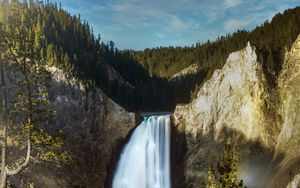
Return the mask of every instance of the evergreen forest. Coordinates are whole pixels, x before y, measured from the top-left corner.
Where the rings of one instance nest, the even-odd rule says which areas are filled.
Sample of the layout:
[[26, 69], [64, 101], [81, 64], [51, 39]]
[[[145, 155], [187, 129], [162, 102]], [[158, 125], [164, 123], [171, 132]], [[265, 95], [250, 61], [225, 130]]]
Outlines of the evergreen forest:
[[[125, 50], [119, 50], [113, 41], [103, 41], [100, 34], [94, 33], [93, 29], [86, 20], [82, 19], [80, 15], [72, 15], [63, 9], [60, 4], [45, 2], [36, 2], [32, 0], [20, 2], [16, 0], [2, 0], [0, 7], [0, 13], [1, 33], [5, 33], [8, 37], [22, 37], [29, 41], [34, 41], [34, 45], [30, 47], [30, 52], [49, 66], [56, 66], [70, 73], [83, 82], [88, 90], [96, 86], [100, 88], [111, 98], [125, 108], [132, 111], [154, 111], [159, 110], [172, 111], [177, 104], [189, 102], [200, 87], [202, 82], [210, 77], [215, 69], [222, 68], [230, 52], [239, 50], [245, 47], [248, 41], [256, 47], [259, 56], [259, 60], [262, 64], [271, 86], [276, 87], [275, 78], [281, 70], [285, 51], [289, 48], [300, 32], [300, 7], [289, 9], [281, 13], [276, 14], [273, 19], [262, 24], [251, 31], [239, 30], [233, 33], [218, 37], [215, 41], [208, 41], [204, 43], [197, 43], [193, 46], [179, 47], [160, 47], [141, 51]], [[178, 79], [171, 79], [173, 75], [193, 64], [197, 64], [197, 73], [184, 76]], [[17, 39], [16, 44], [12, 44], [17, 48], [24, 48], [25, 44], [18, 43]], [[1, 39], [6, 38], [2, 35]]]

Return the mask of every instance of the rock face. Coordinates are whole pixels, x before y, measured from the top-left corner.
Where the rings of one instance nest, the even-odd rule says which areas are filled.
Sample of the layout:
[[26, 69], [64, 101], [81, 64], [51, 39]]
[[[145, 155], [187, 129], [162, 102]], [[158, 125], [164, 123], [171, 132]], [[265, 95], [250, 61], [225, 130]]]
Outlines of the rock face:
[[[241, 146], [241, 155], [245, 176], [241, 175], [244, 180], [250, 179], [247, 175], [247, 169], [249, 173], [252, 163], [260, 158], [260, 163], [284, 156], [286, 156], [284, 161], [296, 160], [300, 153], [300, 132], [299, 126], [300, 118], [299, 114], [300, 100], [299, 96], [300, 90], [300, 64], [299, 57], [300, 52], [299, 48], [300, 36], [288, 54], [281, 74], [279, 78], [278, 88], [273, 88], [269, 87], [264, 71], [261, 65], [257, 60], [257, 55], [255, 49], [249, 43], [245, 49], [230, 54], [224, 67], [220, 70], [216, 70], [210, 80], [206, 81], [194, 100], [190, 104], [177, 106], [173, 116], [173, 124], [177, 132], [183, 132], [185, 136], [187, 151], [184, 155], [185, 159], [184, 169], [185, 182], [188, 187], [199, 187], [202, 181], [206, 181], [207, 175], [207, 168], [210, 162], [215, 160], [220, 154], [220, 150], [221, 144], [235, 142]], [[268, 186], [268, 182], [274, 182], [272, 187], [281, 187], [272, 180], [276, 171], [272, 165], [269, 165], [265, 171], [269, 171], [265, 178], [266, 182], [260, 182], [255, 185], [248, 185], [248, 187], [264, 187]], [[293, 144], [295, 147], [287, 149], [286, 144]], [[279, 168], [283, 170], [285, 166], [281, 161]], [[277, 159], [272, 161], [277, 165], [279, 163]], [[287, 173], [284, 169], [281, 173]]]
[[173, 75], [169, 80], [170, 81], [175, 81], [182, 78], [187, 76], [188, 75], [194, 75], [198, 73], [199, 69], [198, 65], [197, 64], [193, 64], [191, 65], [179, 72]]
[[[290, 51], [286, 54], [285, 61], [283, 65], [283, 70], [280, 75], [279, 80], [279, 89], [280, 97], [282, 102], [282, 106], [281, 111], [283, 119], [282, 130], [279, 136], [277, 146], [277, 152], [285, 152], [288, 157], [291, 158], [300, 157], [300, 137], [297, 135], [300, 135], [300, 73], [300, 36], [292, 47]], [[285, 147], [288, 145], [293, 145], [293, 148]]]
[[197, 94], [197, 98], [190, 104], [185, 106], [178, 106], [175, 111], [174, 115], [176, 119], [175, 123], [177, 124], [181, 121], [185, 121], [186, 134], [190, 134], [194, 139], [199, 135], [204, 135], [213, 130], [216, 132], [217, 137], [225, 127], [227, 128], [236, 129], [243, 133], [248, 139], [255, 139], [260, 138], [267, 144], [268, 144], [265, 132], [266, 132], [265, 128], [261, 126], [255, 126], [258, 124], [265, 124], [265, 120], [263, 110], [266, 86], [266, 82], [263, 73], [261, 65], [256, 61], [257, 57], [255, 51], [248, 42], [247, 47], [241, 51], [230, 54], [228, 59], [222, 70], [216, 70], [211, 79], [206, 82]]
[[103, 69], [106, 72], [108, 79], [110, 82], [114, 81], [118, 82], [122, 85], [128, 88], [133, 89], [135, 88], [123, 78], [118, 71], [117, 71], [111, 66], [105, 63], [102, 63], [101, 65]]
[[300, 185], [300, 174], [299, 174], [295, 176], [292, 181], [288, 184], [287, 188], [298, 188]]
[[[294, 177], [284, 176], [284, 174], [294, 174], [298, 173], [298, 176], [295, 176], [294, 181], [299, 184], [300, 162], [300, 96], [300, 35], [289, 52], [285, 55], [285, 61], [283, 65], [283, 69], [279, 77], [278, 83], [278, 87], [280, 98], [282, 102], [282, 105], [280, 109], [280, 112], [283, 118], [282, 128], [277, 141], [276, 150], [277, 155], [284, 152], [285, 157], [280, 165], [280, 169], [276, 175], [274, 179], [278, 178], [280, 182], [285, 182]], [[276, 185], [276, 181], [272, 183]]]
[[[62, 130], [65, 135], [65, 148], [70, 152], [72, 159], [71, 164], [58, 168], [52, 164], [34, 165], [30, 168], [30, 178], [28, 181], [33, 182], [36, 187], [49, 187], [53, 188], [72, 187], [104, 187], [107, 178], [107, 173], [115, 154], [129, 133], [136, 125], [134, 113], [130, 113], [108, 98], [101, 90], [97, 88], [87, 91], [81, 83], [71, 76], [61, 70], [54, 67], [49, 67], [48, 70], [51, 74], [48, 84], [49, 93], [51, 105], [57, 113], [49, 129], [52, 130]], [[7, 81], [12, 85], [14, 84], [15, 69], [12, 65], [9, 71], [12, 77]], [[20, 176], [26, 177], [26, 172]]]

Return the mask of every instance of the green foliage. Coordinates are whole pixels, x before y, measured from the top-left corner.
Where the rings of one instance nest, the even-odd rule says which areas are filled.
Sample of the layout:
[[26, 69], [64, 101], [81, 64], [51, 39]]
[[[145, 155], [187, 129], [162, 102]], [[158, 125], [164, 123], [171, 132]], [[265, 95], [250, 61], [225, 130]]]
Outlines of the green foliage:
[[[239, 151], [237, 146], [225, 145], [223, 152], [223, 154], [219, 160], [218, 159], [217, 168], [217, 172], [215, 172], [213, 168], [209, 166], [208, 175], [209, 184], [205, 187], [212, 188], [242, 188], [246, 187], [243, 184], [243, 180], [239, 181], [238, 182], [238, 178], [237, 174], [240, 162], [240, 158]], [[216, 175], [219, 177], [217, 182], [216, 178]]]
[[[283, 63], [285, 49], [289, 49], [300, 32], [300, 7], [286, 10], [283, 14], [280, 13], [274, 16], [271, 22], [267, 21], [260, 26], [251, 31], [239, 30], [231, 34], [227, 34], [226, 36], [218, 37], [216, 41], [208, 41], [204, 43], [198, 43], [194, 46], [188, 47], [162, 47], [150, 49], [146, 49], [142, 51], [132, 51], [131, 53], [134, 59], [152, 76], [167, 78], [171, 77], [188, 66], [197, 63], [200, 71], [197, 75], [191, 75], [183, 81], [178, 81], [176, 84], [177, 89], [174, 90], [174, 102], [176, 103], [187, 102], [194, 97], [196, 93], [199, 89], [196, 85], [200, 86], [202, 82], [208, 79], [215, 69], [222, 68], [228, 57], [229, 53], [239, 50], [245, 47], [248, 41], [257, 48], [258, 55], [258, 59], [263, 65], [264, 71], [267, 76], [270, 86], [274, 87], [276, 85], [275, 78], [280, 71]], [[195, 82], [190, 82], [189, 80], [201, 76], [205, 77]]]
[[[190, 47], [162, 47], [140, 51], [125, 50], [121, 51], [115, 48], [115, 44], [111, 41], [106, 44], [102, 41], [100, 35], [96, 38], [87, 21], [81, 19], [81, 15], [73, 16], [55, 4], [30, 1], [29, 5], [15, 1], [2, 1], [0, 7], [0, 22], [4, 23], [11, 22], [12, 27], [3, 27], [10, 32], [11, 37], [26, 37], [25, 42], [12, 44], [18, 48], [30, 47], [30, 54], [35, 54], [39, 61], [43, 62], [49, 66], [55, 66], [71, 73], [91, 90], [96, 86], [102, 89], [109, 97], [129, 110], [153, 111], [158, 110], [172, 110], [179, 103], [187, 103], [193, 98], [203, 82], [208, 79], [215, 69], [220, 68], [224, 65], [229, 53], [244, 48], [248, 40], [257, 47], [259, 61], [262, 62], [267, 77], [272, 86], [276, 85], [275, 78], [281, 69], [285, 49], [289, 48], [296, 38], [300, 30], [300, 8], [289, 9], [282, 14], [277, 14], [270, 23], [268, 21], [251, 31], [239, 30], [233, 33], [218, 38], [214, 41], [208, 41], [204, 43], [197, 43]], [[199, 68], [198, 73], [172, 82], [168, 81], [173, 75], [192, 64], [197, 64]], [[28, 47], [33, 41], [34, 45]]]
[[46, 61], [49, 66], [55, 66], [57, 63], [57, 55], [56, 55], [54, 46], [51, 44], [50, 43], [47, 47], [46, 52]]
[[[289, 172], [289, 182], [293, 181], [296, 175], [300, 174], [300, 168], [299, 167], [295, 169], [294, 169]], [[299, 183], [298, 187], [300, 185], [300, 181]]]
[[[96, 39], [87, 21], [81, 19], [80, 15], [76, 16], [72, 16], [67, 12], [56, 5], [48, 2], [44, 3], [34, 3], [34, 1], [30, 1], [29, 6], [25, 3], [2, 1], [0, 8], [10, 13], [1, 14], [4, 20], [8, 20], [4, 27], [10, 38], [22, 36], [27, 39], [27, 42], [14, 44], [15, 48], [31, 47], [28, 44], [33, 44], [28, 54], [33, 54], [37, 57], [35, 62], [44, 63], [49, 66], [55, 66], [71, 73], [85, 85], [88, 90], [92, 90], [94, 86], [100, 87], [105, 93], [115, 101], [130, 110], [154, 110], [158, 109], [162, 110], [167, 109], [172, 102], [168, 101], [171, 96], [168, 88], [167, 81], [159, 78], [151, 78], [148, 74], [132, 57], [129, 51], [120, 51], [114, 47], [114, 43], [111, 41], [106, 44], [102, 42], [100, 36]], [[112, 77], [116, 77], [116, 79], [109, 79]], [[116, 75], [119, 71], [120, 76]]]
[[[299, 34], [300, 27], [300, 7], [288, 10], [281, 14], [276, 15], [270, 23], [266, 22], [250, 32], [242, 30], [220, 37], [214, 42], [208, 41], [202, 44], [198, 43], [194, 46], [190, 47], [163, 47], [152, 49], [146, 49], [142, 52], [138, 52], [126, 50], [122, 51], [112, 49], [114, 45], [95, 44], [98, 48], [96, 58], [103, 64], [99, 66], [95, 65], [86, 72], [90, 76], [87, 80], [91, 79], [95, 80], [95, 85], [100, 87], [111, 97], [116, 101], [131, 110], [172, 110], [176, 104], [189, 102], [191, 98], [191, 91], [195, 91], [199, 90], [203, 82], [211, 77], [215, 69], [220, 68], [224, 65], [229, 53], [242, 49], [246, 46], [248, 40], [257, 47], [259, 54], [259, 59], [263, 64], [265, 72], [271, 82], [275, 80], [274, 78], [280, 71], [283, 60], [284, 49], [289, 48]], [[123, 85], [116, 81], [107, 81], [107, 70], [103, 69], [105, 63], [110, 65], [130, 84], [134, 87], [134, 89]], [[194, 63], [198, 63], [198, 73], [195, 75], [191, 75], [173, 82], [167, 80], [176, 73]], [[98, 74], [92, 72], [91, 70], [97, 70]], [[75, 55], [80, 58], [80, 53]], [[198, 88], [195, 87], [198, 83]]]
[[229, 54], [234, 51], [240, 50], [246, 46], [247, 41], [249, 41], [260, 49], [265, 51], [264, 55], [265, 59], [264, 60], [269, 71], [278, 73], [283, 62], [282, 57], [285, 48], [289, 48], [299, 34], [300, 30], [300, 7], [286, 10], [283, 14], [279, 13], [275, 15], [271, 22], [267, 21], [260, 26], [251, 31], [239, 30], [232, 34], [228, 34], [225, 36], [218, 37], [216, 41], [212, 42], [208, 40], [205, 44], [198, 43], [194, 46], [188, 47], [162, 47], [150, 49], [146, 49], [143, 51], [132, 52], [134, 57], [143, 67], [149, 71], [150, 75], [155, 75], [169, 78], [178, 72], [192, 64], [197, 63], [201, 70], [206, 70], [220, 68], [223, 66]]
[[239, 152], [236, 146], [234, 146], [226, 145], [224, 149], [223, 154], [218, 163], [217, 167], [218, 171], [220, 174], [219, 185], [220, 183], [221, 187], [231, 187], [235, 185], [236, 185], [237, 179], [237, 171], [239, 167], [240, 158], [239, 153]]
[[213, 188], [217, 188], [216, 180], [215, 176], [215, 172], [214, 172], [213, 168], [209, 167], [208, 172], [208, 176], [209, 186], [206, 187]]
[[[68, 153], [62, 149], [63, 143], [63, 134], [60, 132], [56, 134], [54, 130], [51, 134], [45, 130], [50, 130], [46, 128], [55, 113], [54, 110], [50, 108], [46, 82], [50, 75], [46, 70], [46, 57], [40, 57], [46, 54], [42, 52], [46, 46], [46, 39], [44, 31], [45, 27], [44, 22], [41, 18], [43, 15], [42, 8], [44, 7], [40, 4], [31, 4], [30, 8], [27, 6], [26, 1], [22, 4], [17, 0], [9, 2], [5, 1], [1, 2], [0, 8], [6, 12], [5, 16], [0, 26], [0, 37], [1, 43], [5, 49], [4, 52], [6, 54], [5, 61], [13, 61], [16, 67], [20, 70], [21, 74], [16, 76], [15, 81], [19, 84], [14, 94], [13, 108], [10, 113], [14, 126], [10, 128], [14, 129], [14, 146], [21, 146], [25, 143], [29, 143], [32, 147], [31, 157], [37, 161], [44, 160], [50, 160], [58, 162], [68, 160]], [[57, 57], [54, 53], [52, 57]], [[15, 150], [16, 148], [11, 148]]]

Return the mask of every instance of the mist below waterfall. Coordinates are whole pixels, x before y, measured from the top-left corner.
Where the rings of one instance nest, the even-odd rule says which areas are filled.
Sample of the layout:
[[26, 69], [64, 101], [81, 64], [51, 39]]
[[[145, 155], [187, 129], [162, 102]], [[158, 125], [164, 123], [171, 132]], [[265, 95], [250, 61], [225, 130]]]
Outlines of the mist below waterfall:
[[144, 117], [143, 121], [136, 129], [128, 142], [125, 146], [120, 157], [115, 174], [114, 174], [112, 187], [115, 188], [170, 188], [170, 115], [154, 115], [149, 117]]

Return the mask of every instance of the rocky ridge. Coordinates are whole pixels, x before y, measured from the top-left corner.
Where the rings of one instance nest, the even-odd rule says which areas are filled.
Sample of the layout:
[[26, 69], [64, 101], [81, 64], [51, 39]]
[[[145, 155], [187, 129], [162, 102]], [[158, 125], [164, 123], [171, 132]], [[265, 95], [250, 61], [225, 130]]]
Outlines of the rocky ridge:
[[[249, 176], [251, 167], [256, 163], [264, 164], [268, 163], [265, 167], [266, 174], [265, 181], [257, 181], [257, 185], [247, 185], [250, 187], [281, 187], [287, 185], [288, 178], [284, 179], [284, 183], [275, 180], [276, 177], [294, 170], [294, 169], [287, 167], [291, 164], [300, 164], [295, 162], [299, 156], [300, 148], [297, 148], [300, 142], [299, 137], [299, 116], [297, 116], [300, 103], [299, 98], [300, 91], [299, 86], [300, 80], [299, 73], [300, 35], [295, 43], [287, 54], [283, 68], [278, 80], [278, 88], [273, 88], [269, 87], [262, 65], [258, 60], [255, 48], [248, 43], [245, 49], [230, 54], [223, 68], [214, 72], [212, 78], [205, 82], [195, 98], [190, 104], [177, 106], [173, 116], [173, 124], [178, 133], [184, 135], [186, 143], [186, 148], [184, 169], [185, 183], [187, 187], [196, 187], [207, 179], [207, 168], [210, 162], [216, 160], [221, 152], [222, 144], [229, 143], [237, 143], [241, 146], [242, 168], [241, 177], [246, 181], [246, 185], [250, 180]], [[275, 167], [281, 169], [276, 175]], [[287, 147], [287, 145], [293, 145], [296, 147]], [[257, 179], [261, 173], [256, 173]]]
[[[71, 75], [55, 67], [48, 67], [47, 69], [51, 75], [47, 82], [48, 90], [52, 108], [56, 111], [56, 115], [49, 127], [49, 131], [62, 130], [65, 136], [64, 145], [65, 149], [69, 151], [72, 158], [71, 164], [66, 165], [58, 168], [53, 164], [34, 165], [30, 166], [29, 171], [25, 172], [18, 176], [12, 177], [12, 182], [19, 184], [21, 179], [25, 179], [29, 182], [32, 182], [34, 186], [39, 187], [63, 188], [64, 187], [104, 187], [108, 177], [108, 169], [110, 168], [112, 160], [124, 141], [131, 131], [136, 125], [136, 114], [128, 112], [106, 96], [99, 88], [88, 89]], [[13, 63], [8, 68], [8, 82], [10, 93], [13, 93], [16, 83], [15, 77], [20, 75]]]
[[173, 75], [169, 80], [170, 81], [175, 81], [182, 78], [190, 75], [194, 75], [198, 73], [199, 69], [198, 65], [197, 64], [193, 64], [191, 65], [179, 72]]

